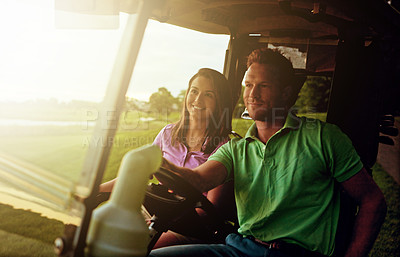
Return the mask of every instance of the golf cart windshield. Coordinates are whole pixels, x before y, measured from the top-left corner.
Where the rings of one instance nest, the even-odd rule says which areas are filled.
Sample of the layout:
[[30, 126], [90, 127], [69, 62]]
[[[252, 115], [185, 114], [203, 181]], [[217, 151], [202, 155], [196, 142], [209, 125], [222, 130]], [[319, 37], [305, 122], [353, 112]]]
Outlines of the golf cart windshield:
[[[176, 117], [165, 116], [161, 109], [156, 111], [150, 109], [149, 97], [153, 93], [168, 95], [163, 87], [175, 98], [182, 101], [181, 91], [186, 89], [188, 79], [201, 67], [211, 67], [223, 72], [231, 84], [234, 97], [240, 99], [241, 83], [245, 68], [245, 56], [253, 49], [264, 46], [281, 49], [294, 63], [299, 80], [310, 75], [335, 77], [330, 97], [327, 119], [339, 125], [351, 137], [365, 164], [371, 167], [375, 162], [378, 143], [378, 117], [395, 109], [391, 97], [400, 91], [395, 85], [398, 80], [398, 50], [399, 20], [396, 1], [354, 1], [347, 3], [332, 1], [257, 1], [137, 0], [74, 1], [66, 0], [28, 2], [7, 0], [1, 20], [5, 35], [0, 46], [2, 52], [1, 65], [3, 72], [0, 83], [4, 89], [0, 99], [0, 179], [3, 204], [13, 204], [17, 208], [27, 208], [27, 202], [43, 205], [77, 217], [76, 224], [88, 223], [92, 211], [85, 200], [95, 197], [100, 182], [115, 177], [122, 155], [130, 149], [152, 142], [155, 135], [166, 123], [175, 121]], [[385, 78], [383, 83], [377, 83], [377, 77]], [[170, 102], [176, 113], [178, 104]], [[393, 56], [391, 60], [386, 60], [381, 56]], [[380, 110], [369, 103], [380, 104]], [[188, 53], [196, 53], [196, 58], [191, 58]], [[363, 130], [359, 131], [359, 124], [365, 124]], [[26, 200], [17, 206], [17, 199]], [[384, 103], [380, 102], [382, 98], [389, 99]], [[107, 169], [112, 169], [114, 173], [107, 173]], [[352, 67], [360, 67], [356, 72]]]

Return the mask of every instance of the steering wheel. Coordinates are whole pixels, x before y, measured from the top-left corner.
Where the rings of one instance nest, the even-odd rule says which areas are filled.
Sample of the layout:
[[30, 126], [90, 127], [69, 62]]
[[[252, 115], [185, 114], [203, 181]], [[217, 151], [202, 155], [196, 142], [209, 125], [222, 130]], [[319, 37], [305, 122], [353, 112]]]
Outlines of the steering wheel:
[[[200, 191], [195, 188], [187, 181], [177, 174], [166, 168], [161, 167], [158, 171], [154, 174], [164, 187], [169, 189], [169, 193], [173, 194], [178, 197], [179, 201], [182, 201], [183, 199], [192, 203], [198, 203], [202, 205], [196, 206], [203, 209], [210, 215], [214, 215], [219, 216], [213, 205]], [[168, 199], [161, 197], [160, 200], [162, 201], [169, 202]], [[151, 192], [147, 191], [145, 195], [151, 195]]]
[[[226, 233], [230, 233], [235, 231], [234, 227], [231, 223], [227, 222], [220, 216], [212, 203], [199, 191], [179, 175], [165, 168], [161, 167], [154, 175], [161, 183], [157, 185], [153, 184], [149, 185], [146, 192], [143, 205], [149, 214], [157, 216], [153, 227], [158, 234], [149, 247], [153, 247], [161, 233], [167, 230], [171, 230], [187, 236], [199, 238], [213, 242], [221, 242], [225, 237]], [[200, 217], [196, 210], [197, 208], [201, 209], [208, 215]]]

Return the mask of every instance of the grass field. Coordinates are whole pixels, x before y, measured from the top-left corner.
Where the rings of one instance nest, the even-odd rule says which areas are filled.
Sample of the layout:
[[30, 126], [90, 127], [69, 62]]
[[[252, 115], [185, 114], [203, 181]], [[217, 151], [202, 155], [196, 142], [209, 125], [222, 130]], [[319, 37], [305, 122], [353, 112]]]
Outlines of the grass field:
[[[1, 144], [0, 149], [21, 157], [53, 172], [73, 180], [77, 179], [82, 164], [86, 149], [84, 144], [91, 131], [81, 132], [79, 127], [62, 131], [48, 130], [45, 134], [39, 130], [14, 138], [9, 135], [0, 137]], [[56, 220], [45, 218], [36, 213], [12, 208], [7, 205], [0, 205], [0, 214], [1, 218], [0, 224], [0, 256], [55, 256], [52, 252], [52, 241], [63, 232], [63, 224]], [[376, 165], [373, 170], [374, 178], [384, 193], [389, 207], [388, 214], [380, 234], [375, 244], [370, 256], [387, 257], [400, 256], [400, 186], [394, 182], [392, 178], [383, 171], [380, 165]], [[119, 132], [114, 140], [111, 154], [103, 181], [106, 181], [116, 176], [122, 156], [128, 151], [146, 143], [151, 143], [158, 132], [164, 125], [166, 121], [153, 121], [132, 129], [126, 129]], [[233, 120], [233, 130], [243, 136], [252, 121], [242, 120]]]
[[386, 217], [380, 233], [370, 254], [371, 257], [395, 257], [400, 256], [400, 186], [394, 181], [392, 177], [385, 172], [379, 164], [375, 164], [373, 171], [373, 175], [374, 179], [378, 185], [381, 189], [385, 197], [388, 207], [388, 209]]

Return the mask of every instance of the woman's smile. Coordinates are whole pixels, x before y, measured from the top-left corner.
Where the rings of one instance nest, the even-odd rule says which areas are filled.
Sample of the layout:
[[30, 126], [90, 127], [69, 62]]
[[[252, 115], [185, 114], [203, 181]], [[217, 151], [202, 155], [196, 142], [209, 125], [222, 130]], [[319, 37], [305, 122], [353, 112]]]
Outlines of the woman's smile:
[[191, 118], [197, 117], [201, 120], [207, 120], [214, 111], [216, 106], [216, 94], [211, 81], [207, 78], [200, 76], [193, 80], [192, 84], [189, 90], [186, 101], [186, 105]]

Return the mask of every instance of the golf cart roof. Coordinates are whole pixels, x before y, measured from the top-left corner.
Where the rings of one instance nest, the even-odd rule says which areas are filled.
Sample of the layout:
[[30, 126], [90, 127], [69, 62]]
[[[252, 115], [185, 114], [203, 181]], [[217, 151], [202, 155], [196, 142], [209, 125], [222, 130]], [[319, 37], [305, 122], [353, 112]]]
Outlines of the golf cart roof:
[[[338, 38], [338, 27], [345, 26], [351, 22], [361, 29], [366, 38], [400, 30], [400, 16], [396, 8], [400, 6], [399, 1], [383, 1], [377, 0], [355, 1], [338, 1], [328, 0], [322, 1], [300, 0], [223, 0], [219, 1], [201, 0], [169, 0], [161, 1], [151, 15], [153, 19], [175, 25], [207, 33], [224, 34], [247, 34], [256, 33], [265, 36], [296, 36], [300, 38], [325, 39], [333, 39]], [[127, 0], [120, 2], [120, 12], [135, 13], [138, 5]]]
[[[149, 17], [155, 20], [206, 33], [231, 35], [233, 37], [245, 37], [246, 44], [254, 44], [248, 48], [256, 48], [263, 44], [272, 44], [293, 47], [301, 47], [303, 52], [307, 52], [307, 66], [303, 69], [313, 72], [333, 72], [335, 64], [336, 47], [339, 41], [356, 38], [367, 45], [373, 40], [399, 40], [400, 30], [400, 0], [390, 1], [373, 0], [359, 1], [343, 1], [323, 0], [319, 1], [301, 0], [223, 0], [216, 1], [208, 0], [151, 0], [152, 5]], [[92, 10], [82, 3], [79, 9], [68, 0], [56, 0], [56, 9], [91, 14], [111, 14], [118, 15], [119, 11], [133, 14], [139, 12], [141, 1], [137, 0], [102, 1], [104, 6], [95, 6]], [[248, 39], [249, 35], [257, 38], [252, 41]], [[249, 54], [246, 52], [241, 55]]]

